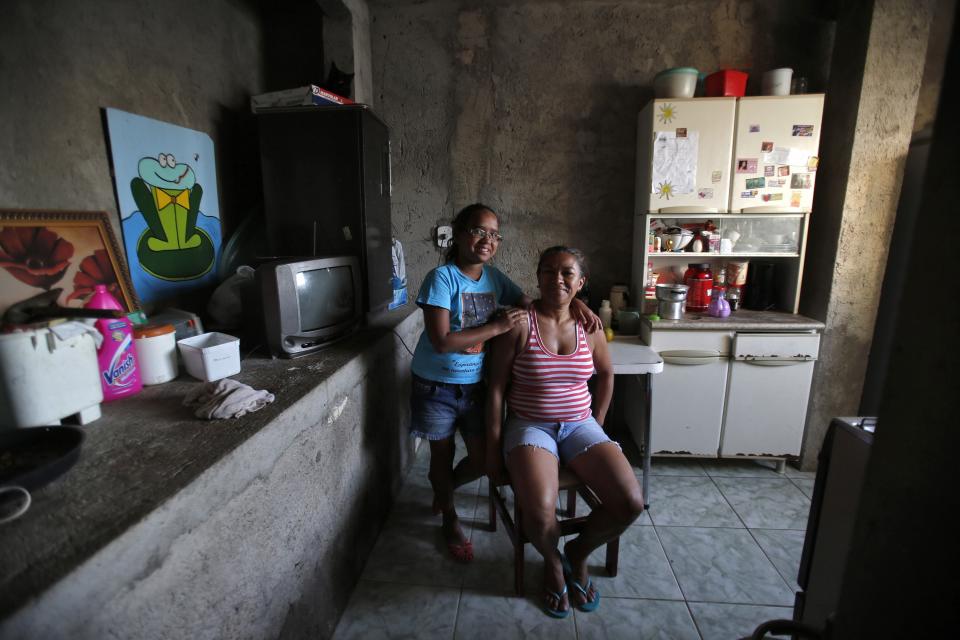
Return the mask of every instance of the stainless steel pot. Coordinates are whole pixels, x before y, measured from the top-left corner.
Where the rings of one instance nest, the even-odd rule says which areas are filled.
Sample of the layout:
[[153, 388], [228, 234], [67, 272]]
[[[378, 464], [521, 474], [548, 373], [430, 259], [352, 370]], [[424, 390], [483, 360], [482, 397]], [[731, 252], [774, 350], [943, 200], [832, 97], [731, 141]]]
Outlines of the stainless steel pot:
[[658, 284], [656, 287], [656, 297], [658, 301], [658, 315], [663, 319], [668, 319], [677, 320], [682, 319], [686, 299], [688, 290], [688, 286], [684, 284]]

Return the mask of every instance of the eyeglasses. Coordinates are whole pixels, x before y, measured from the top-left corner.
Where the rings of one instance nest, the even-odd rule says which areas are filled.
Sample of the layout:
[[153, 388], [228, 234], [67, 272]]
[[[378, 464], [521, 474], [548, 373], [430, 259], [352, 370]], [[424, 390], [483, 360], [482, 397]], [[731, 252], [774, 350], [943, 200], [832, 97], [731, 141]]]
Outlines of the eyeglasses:
[[488, 231], [479, 227], [468, 229], [468, 233], [475, 238], [479, 239], [486, 238], [490, 241], [499, 243], [503, 240], [503, 236], [499, 233], [495, 231]]

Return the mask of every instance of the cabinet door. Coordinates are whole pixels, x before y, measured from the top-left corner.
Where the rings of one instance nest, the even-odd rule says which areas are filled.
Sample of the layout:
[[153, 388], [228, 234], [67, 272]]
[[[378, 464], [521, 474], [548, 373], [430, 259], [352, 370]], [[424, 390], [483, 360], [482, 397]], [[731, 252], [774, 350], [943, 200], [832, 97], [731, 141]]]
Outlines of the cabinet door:
[[812, 206], [824, 96], [820, 93], [807, 95], [746, 97], [738, 99], [733, 162], [731, 169], [732, 181], [729, 211], [738, 212], [759, 206], [777, 206], [799, 211], [810, 211]]
[[654, 375], [652, 381], [653, 400], [652, 409], [651, 449], [652, 455], [689, 455], [714, 456], [718, 454], [727, 372], [727, 359], [716, 353], [712, 354], [702, 351], [676, 351], [660, 352], [664, 360], [664, 368], [662, 373]]
[[695, 98], [691, 99], [659, 99], [652, 101], [641, 111], [638, 121], [638, 137], [636, 199], [636, 213], [641, 214], [672, 206], [690, 206], [709, 207], [721, 212], [727, 208], [730, 180], [728, 174], [733, 145], [733, 133], [736, 98]]
[[814, 363], [818, 350], [819, 336], [815, 334], [738, 334], [735, 339], [730, 370], [730, 380], [720, 450], [721, 456], [750, 455], [778, 457], [788, 455], [799, 455], [801, 446]]

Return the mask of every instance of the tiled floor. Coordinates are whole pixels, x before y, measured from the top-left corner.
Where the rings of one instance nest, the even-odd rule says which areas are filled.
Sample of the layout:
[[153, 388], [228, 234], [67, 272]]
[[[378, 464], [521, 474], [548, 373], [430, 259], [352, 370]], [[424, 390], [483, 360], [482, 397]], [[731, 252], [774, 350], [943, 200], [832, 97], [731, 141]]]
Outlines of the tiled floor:
[[602, 596], [601, 608], [591, 613], [575, 612], [564, 620], [551, 619], [539, 610], [543, 567], [538, 553], [528, 544], [525, 597], [514, 596], [510, 542], [502, 526], [495, 533], [487, 530], [486, 484], [483, 478], [456, 493], [457, 506], [474, 544], [475, 560], [467, 565], [458, 564], [443, 554], [438, 517], [430, 515], [431, 491], [426, 476], [426, 446], [420, 452], [334, 635], [337, 640], [380, 638], [500, 639], [519, 638], [597, 638], [730, 640], [749, 635], [760, 622], [776, 618], [790, 618], [814, 474], [787, 468], [785, 475], [755, 462], [653, 459], [650, 509], [622, 536], [619, 575], [613, 579], [603, 574], [603, 547], [592, 556], [591, 567]]

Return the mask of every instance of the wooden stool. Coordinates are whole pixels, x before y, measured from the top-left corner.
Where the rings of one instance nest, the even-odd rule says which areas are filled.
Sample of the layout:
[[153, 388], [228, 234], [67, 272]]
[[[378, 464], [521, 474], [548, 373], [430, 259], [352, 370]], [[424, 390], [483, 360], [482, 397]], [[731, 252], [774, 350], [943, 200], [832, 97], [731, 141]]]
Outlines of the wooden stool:
[[[514, 513], [512, 518], [507, 508], [505, 497], [501, 489], [512, 485], [508, 482], [498, 486], [489, 482], [489, 523], [491, 531], [496, 531], [498, 510], [514, 547], [514, 566], [515, 590], [518, 595], [523, 594], [524, 546], [529, 541], [522, 531], [522, 514], [519, 502], [514, 495]], [[559, 474], [559, 491], [567, 491], [566, 510], [560, 512], [566, 518], [559, 520], [561, 536], [580, 534], [588, 516], [576, 517], [576, 495], [580, 495], [591, 509], [598, 508], [600, 501], [589, 487], [581, 482], [573, 472], [566, 468], [561, 468]], [[606, 544], [605, 569], [611, 577], [616, 576], [618, 570], [619, 536]]]

